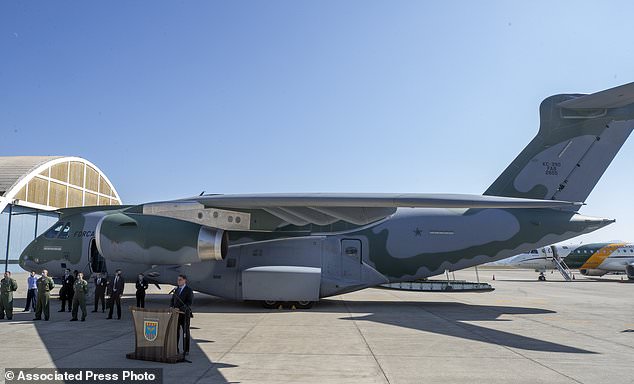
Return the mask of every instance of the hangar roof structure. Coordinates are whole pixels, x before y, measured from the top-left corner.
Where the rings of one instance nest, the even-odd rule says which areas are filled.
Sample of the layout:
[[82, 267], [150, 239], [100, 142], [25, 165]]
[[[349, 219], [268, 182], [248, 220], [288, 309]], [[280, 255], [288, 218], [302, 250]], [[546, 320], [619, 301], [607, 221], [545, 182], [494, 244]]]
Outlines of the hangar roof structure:
[[61, 208], [89, 206], [121, 205], [121, 200], [115, 188], [107, 177], [99, 168], [89, 161], [79, 157], [55, 156], [12, 156], [6, 157], [0, 156], [0, 213], [9, 204], [25, 206], [43, 210], [53, 210]]

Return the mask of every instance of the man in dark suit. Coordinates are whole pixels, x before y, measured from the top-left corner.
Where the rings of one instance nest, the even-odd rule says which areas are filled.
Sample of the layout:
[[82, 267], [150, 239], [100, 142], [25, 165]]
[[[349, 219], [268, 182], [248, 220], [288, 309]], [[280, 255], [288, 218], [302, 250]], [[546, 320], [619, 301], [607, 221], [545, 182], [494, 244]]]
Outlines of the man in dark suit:
[[144, 308], [146, 290], [148, 289], [148, 283], [143, 274], [139, 274], [136, 283], [136, 298], [137, 304], [136, 306], [140, 308]]
[[73, 275], [70, 273], [70, 269], [66, 269], [64, 276], [62, 279], [62, 286], [59, 291], [59, 297], [61, 301], [61, 309], [57, 312], [65, 312], [66, 305], [65, 305], [68, 300], [68, 311], [71, 312], [72, 308], [72, 301], [74, 290], [74, 283], [75, 279]]
[[183, 350], [185, 355], [189, 354], [190, 336], [190, 319], [193, 315], [191, 310], [191, 306], [193, 301], [193, 291], [187, 284], [187, 277], [181, 274], [178, 276], [177, 283], [178, 287], [175, 289], [171, 299], [170, 306], [171, 308], [175, 308], [184, 313], [179, 314], [178, 324], [179, 328], [177, 332], [177, 348], [179, 342], [181, 330], [182, 328], [183, 338]]
[[113, 311], [115, 303], [117, 308], [117, 314], [119, 321], [121, 318], [121, 297], [123, 293], [125, 284], [121, 269], [117, 269], [115, 275], [109, 283], [107, 289], [110, 302], [110, 306], [109, 313], [107, 319], [112, 319]]
[[98, 307], [99, 301], [101, 301], [102, 314], [105, 311], [105, 300], [106, 288], [108, 284], [107, 278], [105, 274], [97, 274], [95, 281], [95, 287], [94, 310], [91, 312], [98, 312]]

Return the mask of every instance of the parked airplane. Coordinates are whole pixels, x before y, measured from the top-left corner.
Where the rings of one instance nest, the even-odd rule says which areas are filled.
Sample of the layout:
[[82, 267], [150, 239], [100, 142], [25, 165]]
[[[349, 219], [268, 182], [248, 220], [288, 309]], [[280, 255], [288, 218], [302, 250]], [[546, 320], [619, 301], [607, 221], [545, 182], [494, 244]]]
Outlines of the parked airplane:
[[177, 274], [187, 274], [192, 289], [229, 299], [262, 301], [271, 307], [281, 301], [295, 302], [301, 307], [307, 307], [321, 298], [386, 283], [418, 279], [501, 259], [597, 230], [615, 221], [611, 219], [588, 217], [577, 212], [634, 128], [634, 82], [590, 95], [564, 94], [548, 97], [540, 105], [541, 125], [538, 134], [487, 190], [481, 195], [425, 194], [296, 194], [206, 195], [179, 200], [113, 208], [101, 207], [61, 210], [60, 222], [25, 248], [19, 263], [26, 270], [48, 269], [53, 275], [61, 275], [64, 268], [80, 269], [86, 273], [109, 271], [121, 268], [130, 282], [141, 272], [157, 283], [174, 283]]
[[563, 260], [563, 268], [578, 269], [581, 274], [587, 276], [601, 276], [613, 272], [625, 272], [630, 280], [634, 280], [634, 243], [594, 243], [582, 245], [553, 245], [541, 248], [493, 263], [497, 266], [507, 266], [515, 268], [533, 269], [540, 273], [539, 280], [545, 280], [544, 272], [548, 270], [557, 270], [561, 268]]

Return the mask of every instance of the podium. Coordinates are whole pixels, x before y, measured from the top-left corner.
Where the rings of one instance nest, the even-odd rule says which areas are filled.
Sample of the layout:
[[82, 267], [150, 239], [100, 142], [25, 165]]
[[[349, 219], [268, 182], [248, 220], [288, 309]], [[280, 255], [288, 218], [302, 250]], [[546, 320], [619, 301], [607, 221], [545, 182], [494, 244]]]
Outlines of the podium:
[[135, 351], [125, 355], [129, 359], [152, 361], [167, 363], [175, 363], [184, 361], [184, 356], [177, 354], [177, 348], [178, 316], [181, 312], [175, 308], [163, 309], [147, 309], [135, 307], [130, 307], [134, 324], [135, 332]]

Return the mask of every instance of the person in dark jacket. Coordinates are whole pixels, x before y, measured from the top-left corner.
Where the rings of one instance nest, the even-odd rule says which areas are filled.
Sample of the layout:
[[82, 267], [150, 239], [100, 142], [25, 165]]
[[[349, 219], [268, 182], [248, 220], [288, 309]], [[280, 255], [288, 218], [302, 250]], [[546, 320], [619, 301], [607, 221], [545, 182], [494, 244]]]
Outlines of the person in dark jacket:
[[181, 330], [183, 334], [183, 351], [185, 355], [189, 354], [190, 336], [190, 319], [193, 315], [191, 310], [191, 306], [193, 302], [193, 291], [187, 284], [187, 277], [182, 274], [178, 276], [177, 283], [179, 286], [175, 288], [171, 299], [170, 306], [171, 308], [175, 308], [182, 312], [179, 314], [178, 325], [179, 329], [176, 333], [177, 339], [177, 348], [179, 342]]
[[148, 288], [148, 283], [143, 274], [139, 274], [136, 283], [136, 306], [140, 308], [144, 308], [145, 304], [145, 299], [146, 291]]
[[57, 312], [65, 312], [66, 303], [68, 300], [68, 312], [71, 312], [72, 308], [72, 299], [74, 291], [74, 283], [75, 279], [73, 275], [71, 274], [70, 269], [66, 269], [64, 276], [62, 279], [62, 285], [59, 291], [59, 298], [61, 301], [61, 309]]
[[117, 307], [117, 314], [119, 321], [121, 318], [121, 297], [123, 293], [125, 284], [121, 269], [117, 269], [115, 275], [109, 283], [107, 289], [110, 302], [109, 307], [110, 305], [109, 314], [107, 319], [112, 319], [113, 311], [115, 304]]
[[101, 305], [102, 313], [105, 312], [105, 300], [106, 288], [108, 284], [107, 277], [105, 273], [101, 273], [96, 276], [94, 280], [95, 284], [94, 310], [91, 312], [97, 312], [98, 310], [99, 301], [101, 301]]

